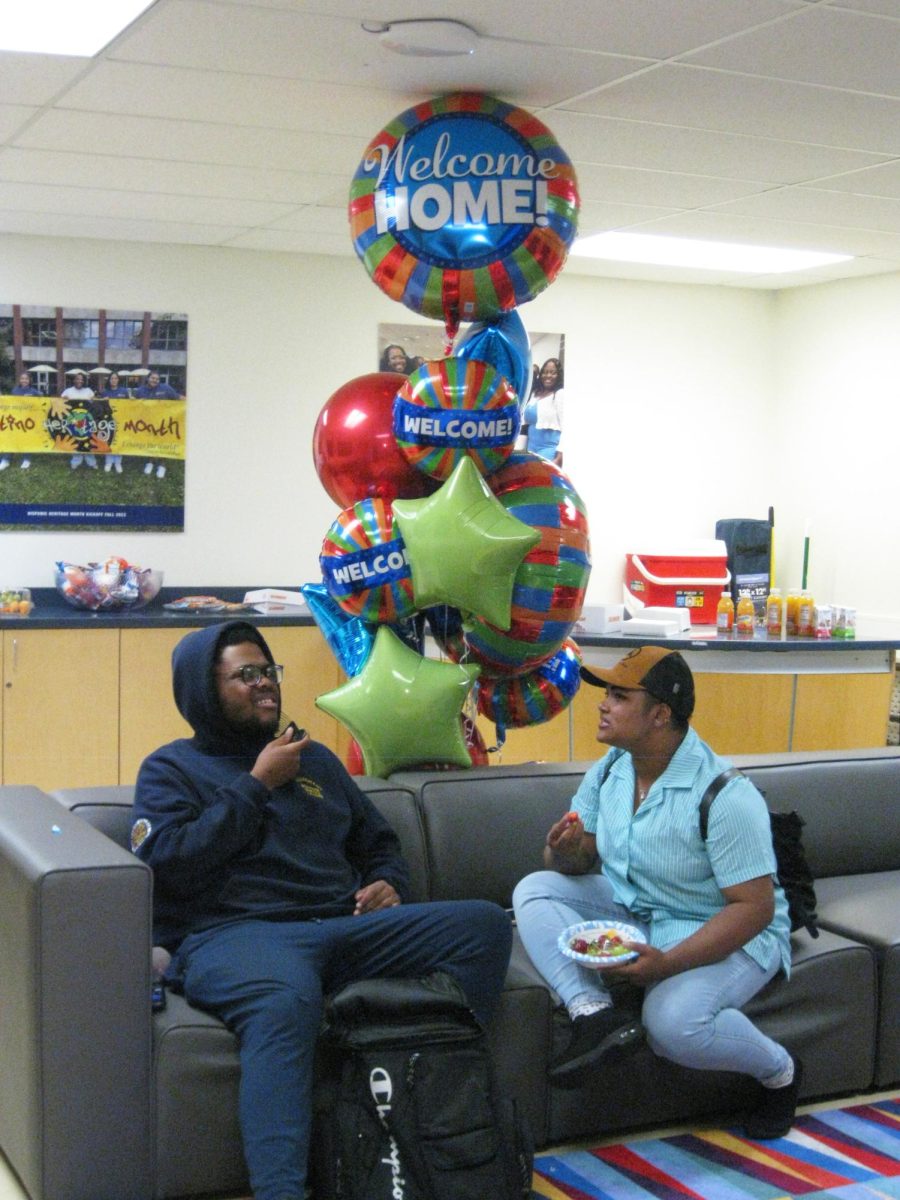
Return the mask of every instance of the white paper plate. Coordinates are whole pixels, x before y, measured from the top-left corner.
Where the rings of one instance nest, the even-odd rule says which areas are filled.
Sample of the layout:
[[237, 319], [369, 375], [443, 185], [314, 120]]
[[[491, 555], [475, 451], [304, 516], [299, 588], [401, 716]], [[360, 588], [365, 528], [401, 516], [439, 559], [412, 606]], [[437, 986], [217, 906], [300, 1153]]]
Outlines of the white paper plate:
[[587, 942], [597, 941], [608, 931], [614, 932], [624, 941], [646, 943], [646, 937], [637, 927], [623, 922], [594, 920], [579, 923], [569, 927], [560, 934], [558, 941], [558, 947], [562, 953], [589, 969], [621, 965], [630, 961], [637, 957], [637, 951], [612, 955], [590, 955], [578, 952], [571, 948], [571, 941], [577, 937], [583, 937]]

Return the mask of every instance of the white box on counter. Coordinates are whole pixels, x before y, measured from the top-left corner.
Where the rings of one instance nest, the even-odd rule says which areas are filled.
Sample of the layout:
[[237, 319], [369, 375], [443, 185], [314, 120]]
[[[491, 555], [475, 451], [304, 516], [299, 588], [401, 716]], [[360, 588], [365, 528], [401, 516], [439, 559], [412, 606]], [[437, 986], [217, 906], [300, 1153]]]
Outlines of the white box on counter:
[[644, 620], [674, 622], [680, 632], [690, 632], [691, 626], [691, 616], [688, 608], [652, 606], [645, 606], [635, 613], [635, 617]]
[[604, 604], [606, 605], [584, 606], [578, 625], [583, 632], [591, 634], [597, 634], [621, 631], [624, 617], [624, 604]]
[[246, 592], [242, 603], [253, 606], [259, 613], [268, 614], [298, 609], [306, 607], [306, 600], [301, 592], [289, 591], [271, 588], [265, 588]]

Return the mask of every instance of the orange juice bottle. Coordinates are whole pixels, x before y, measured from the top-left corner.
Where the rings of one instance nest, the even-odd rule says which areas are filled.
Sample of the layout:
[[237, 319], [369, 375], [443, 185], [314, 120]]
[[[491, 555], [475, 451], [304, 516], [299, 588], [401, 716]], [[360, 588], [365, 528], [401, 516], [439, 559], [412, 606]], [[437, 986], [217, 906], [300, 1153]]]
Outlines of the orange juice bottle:
[[735, 624], [736, 632], [740, 635], [753, 636], [755, 621], [755, 607], [749, 590], [741, 591], [736, 611]]
[[721, 634], [727, 633], [731, 633], [734, 623], [735, 608], [730, 592], [723, 591], [717, 606], [717, 611], [716, 622], [717, 632]]
[[796, 636], [798, 631], [798, 624], [797, 620], [800, 595], [800, 590], [797, 588], [792, 588], [788, 590], [785, 606], [785, 620], [786, 634], [789, 636]]
[[781, 634], [784, 606], [780, 588], [772, 586], [766, 604], [766, 627], [768, 636], [780, 638]]
[[811, 637], [815, 635], [816, 619], [815, 603], [812, 595], [807, 589], [803, 589], [798, 597], [797, 618], [797, 636], [804, 637]]

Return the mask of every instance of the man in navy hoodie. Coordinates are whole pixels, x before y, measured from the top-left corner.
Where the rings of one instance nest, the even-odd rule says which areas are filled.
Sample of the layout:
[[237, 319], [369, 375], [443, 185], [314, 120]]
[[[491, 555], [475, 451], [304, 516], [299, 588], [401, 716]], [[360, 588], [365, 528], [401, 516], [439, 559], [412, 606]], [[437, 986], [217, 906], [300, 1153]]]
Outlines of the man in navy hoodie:
[[174, 699], [195, 734], [157, 749], [142, 764], [135, 791], [132, 847], [154, 872], [154, 940], [174, 955], [166, 976], [192, 1003], [216, 1013], [238, 1036], [241, 1061], [240, 1118], [245, 1156], [255, 1200], [297, 1200], [304, 1195], [310, 1124], [313, 1061], [324, 996], [359, 978], [423, 976], [439, 968], [458, 980], [480, 1022], [487, 1023], [502, 988], [512, 940], [508, 916], [496, 905], [478, 901], [408, 904], [409, 878], [396, 835], [330, 750], [289, 728], [279, 736], [281, 670], [255, 625], [234, 621], [189, 633], [173, 651]]

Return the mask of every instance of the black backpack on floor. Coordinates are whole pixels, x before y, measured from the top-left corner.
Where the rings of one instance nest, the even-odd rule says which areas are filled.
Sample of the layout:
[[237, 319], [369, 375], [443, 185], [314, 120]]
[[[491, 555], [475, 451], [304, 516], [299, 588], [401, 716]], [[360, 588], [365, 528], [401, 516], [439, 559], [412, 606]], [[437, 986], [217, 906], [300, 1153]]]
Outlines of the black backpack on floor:
[[350, 985], [327, 1003], [310, 1152], [309, 1175], [316, 1200], [527, 1200], [531, 1195], [533, 1148], [530, 1132], [511, 1100], [500, 1095], [484, 1036], [457, 983], [444, 973], [437, 973], [423, 980], [374, 979]]

